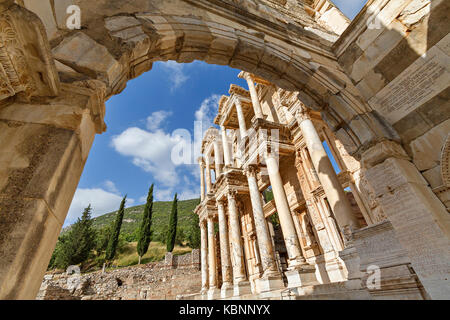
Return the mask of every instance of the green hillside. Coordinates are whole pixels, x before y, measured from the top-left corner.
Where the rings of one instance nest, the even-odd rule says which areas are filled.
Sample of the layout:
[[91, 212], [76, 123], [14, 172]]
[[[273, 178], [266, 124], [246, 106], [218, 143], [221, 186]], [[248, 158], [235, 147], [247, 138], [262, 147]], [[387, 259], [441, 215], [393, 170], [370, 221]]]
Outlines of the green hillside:
[[[154, 202], [153, 208], [152, 225], [152, 241], [160, 241], [164, 242], [165, 236], [167, 230], [172, 201], [166, 201], [164, 202]], [[134, 236], [137, 229], [140, 225], [145, 204], [138, 206], [130, 207], [125, 209], [125, 213], [121, 229], [121, 235], [123, 235], [127, 241], [131, 242], [136, 240]], [[191, 199], [191, 200], [178, 201], [178, 216], [177, 239], [185, 240], [186, 234], [192, 222], [193, 216], [193, 211], [200, 201], [199, 199]], [[93, 225], [96, 229], [100, 229], [106, 226], [109, 226], [115, 218], [116, 211], [104, 214], [93, 219]], [[62, 232], [66, 232], [71, 229], [69, 227]]]

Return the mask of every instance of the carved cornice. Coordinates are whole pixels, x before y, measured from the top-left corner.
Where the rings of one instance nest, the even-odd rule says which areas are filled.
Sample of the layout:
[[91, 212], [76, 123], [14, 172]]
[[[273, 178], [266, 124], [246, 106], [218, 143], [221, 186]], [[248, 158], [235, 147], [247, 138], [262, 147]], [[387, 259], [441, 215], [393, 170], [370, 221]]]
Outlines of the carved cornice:
[[235, 95], [249, 99], [251, 99], [250, 92], [245, 89], [237, 85], [233, 84], [230, 85], [229, 94], [231, 95]]

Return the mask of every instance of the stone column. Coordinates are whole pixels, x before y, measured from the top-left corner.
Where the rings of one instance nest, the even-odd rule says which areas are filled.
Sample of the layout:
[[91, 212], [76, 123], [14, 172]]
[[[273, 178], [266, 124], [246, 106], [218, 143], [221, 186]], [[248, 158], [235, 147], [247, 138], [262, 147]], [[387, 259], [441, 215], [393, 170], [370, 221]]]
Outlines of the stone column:
[[241, 227], [238, 209], [236, 201], [236, 192], [230, 191], [227, 195], [228, 201], [229, 219], [230, 229], [231, 251], [233, 255], [234, 264], [233, 269], [234, 295], [237, 296], [247, 293], [249, 293], [250, 289], [244, 267], [244, 256], [242, 243], [241, 238]]
[[248, 180], [251, 201], [257, 236], [257, 239], [261, 257], [261, 263], [263, 270], [263, 275], [261, 280], [266, 280], [264, 281], [260, 281], [262, 291], [270, 291], [276, 288], [280, 288], [284, 286], [274, 258], [272, 242], [264, 214], [261, 195], [259, 191], [256, 175], [256, 166], [249, 166], [244, 170]]
[[223, 144], [224, 156], [225, 166], [229, 166], [228, 167], [232, 166], [231, 154], [229, 146], [228, 139], [226, 132], [226, 128], [223, 126], [221, 126], [222, 144]]
[[304, 285], [311, 284], [316, 281], [314, 274], [315, 268], [307, 264], [302, 252], [287, 198], [281, 176], [279, 170], [277, 155], [272, 153], [266, 153], [265, 158], [269, 175], [270, 182], [272, 187], [275, 203], [281, 226], [285, 244], [289, 258], [289, 270], [293, 272], [285, 273], [288, 277], [289, 287], [296, 287]]
[[208, 250], [209, 264], [208, 262], [209, 268], [209, 284], [208, 299], [212, 299], [216, 298], [219, 293], [220, 293], [217, 287], [217, 283], [216, 262], [217, 262], [216, 257], [216, 247], [214, 227], [214, 221], [212, 217], [207, 217], [208, 240]]
[[52, 99], [48, 98], [48, 103], [41, 99], [39, 104], [15, 103], [3, 106], [0, 110], [0, 139], [1, 143], [0, 162], [0, 299], [35, 299], [40, 286], [75, 192], [96, 133], [102, 133], [106, 129], [101, 112], [104, 108], [102, 89], [103, 84], [92, 80], [90, 88], [67, 85], [58, 98]]
[[296, 117], [300, 127], [309, 152], [311, 157], [312, 162], [325, 193], [344, 237], [346, 243], [350, 240], [352, 231], [358, 228], [359, 224], [348, 199], [342, 186], [322, 144], [321, 140], [307, 111], [304, 110], [297, 112]]
[[201, 201], [203, 201], [205, 197], [205, 165], [203, 160], [204, 159], [200, 157], [198, 160], [200, 169], [201, 187]]
[[206, 191], [208, 195], [212, 190], [211, 170], [210, 167], [210, 155], [208, 154], [205, 159], [206, 171]]
[[263, 118], [263, 114], [262, 109], [258, 96], [254, 82], [251, 75], [245, 72], [244, 76], [248, 84], [250, 94], [256, 118]]
[[201, 235], [201, 269], [202, 289], [202, 293], [205, 293], [208, 289], [209, 282], [208, 281], [208, 240], [207, 229], [205, 221], [201, 221], [200, 223]]
[[281, 226], [289, 258], [289, 268], [294, 267], [306, 263], [301, 251], [300, 245], [291, 213], [281, 176], [279, 171], [278, 160], [274, 154], [266, 154], [265, 159], [273, 192], [275, 203]]
[[230, 251], [228, 231], [228, 225], [223, 200], [219, 200], [217, 203], [219, 223], [219, 234], [220, 246], [222, 277], [221, 297], [224, 298], [228, 297], [232, 295], [232, 268], [231, 264]]
[[236, 105], [235, 103], [238, 119], [240, 132], [241, 138], [242, 139], [247, 136], [247, 130], [245, 120], [245, 116], [242, 109], [241, 101], [238, 99], [236, 99]]
[[216, 176], [216, 180], [217, 182], [218, 178], [222, 172], [222, 166], [223, 162], [222, 160], [221, 151], [218, 139], [218, 137], [213, 141], [214, 153], [214, 157]]

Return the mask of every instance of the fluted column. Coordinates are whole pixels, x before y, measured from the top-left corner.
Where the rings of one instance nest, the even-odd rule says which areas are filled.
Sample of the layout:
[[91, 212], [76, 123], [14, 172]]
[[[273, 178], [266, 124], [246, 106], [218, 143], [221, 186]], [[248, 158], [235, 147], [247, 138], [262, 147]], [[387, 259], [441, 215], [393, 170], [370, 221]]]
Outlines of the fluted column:
[[231, 251], [233, 255], [234, 264], [233, 267], [233, 276], [234, 284], [238, 284], [238, 283], [246, 280], [246, 276], [244, 268], [244, 257], [243, 248], [241, 240], [241, 227], [237, 205], [236, 200], [236, 193], [232, 191], [227, 194], [228, 201], [229, 219], [230, 229]]
[[320, 138], [308, 113], [304, 108], [296, 113], [296, 117], [300, 127], [309, 152], [311, 157], [312, 162], [324, 191], [326, 195], [346, 242], [350, 240], [352, 231], [358, 228], [359, 224], [344, 190], [330, 161]]
[[216, 261], [216, 247], [214, 229], [214, 222], [212, 217], [208, 217], [207, 219], [208, 237], [208, 246], [209, 268], [209, 288], [212, 289], [216, 289], [217, 287]]
[[266, 277], [279, 274], [274, 257], [272, 243], [263, 210], [261, 194], [260, 194], [257, 182], [256, 173], [256, 168], [253, 166], [248, 166], [245, 171], [248, 181], [251, 201], [257, 236], [257, 239], [261, 257], [261, 262], [264, 272], [263, 277]]
[[277, 155], [272, 153], [267, 153], [265, 156], [269, 177], [273, 192], [276, 207], [279, 218], [286, 247], [289, 258], [289, 268], [293, 269], [298, 266], [306, 264], [306, 261], [301, 250], [300, 244], [292, 216], [282, 180], [279, 170]]
[[228, 139], [226, 132], [226, 128], [223, 126], [221, 126], [222, 144], [223, 144], [224, 156], [225, 166], [232, 166], [231, 154], [229, 146]]
[[210, 155], [208, 154], [205, 159], [206, 169], [206, 186], [207, 194], [211, 192], [212, 190], [211, 174], [210, 165]]
[[232, 283], [232, 272], [229, 243], [228, 230], [227, 220], [225, 212], [223, 199], [222, 201], [217, 201], [218, 214], [219, 222], [219, 234], [220, 246], [222, 277], [222, 288], [231, 287]]
[[209, 283], [208, 280], [208, 239], [206, 225], [205, 221], [201, 221], [200, 223], [201, 237], [201, 272], [202, 288], [202, 292], [204, 292], [209, 289], [208, 288]]
[[216, 181], [222, 172], [222, 163], [223, 165], [222, 155], [218, 139], [218, 137], [213, 141], [214, 153], [214, 157], [216, 176]]
[[236, 105], [235, 103], [237, 113], [239, 126], [241, 138], [243, 138], [247, 136], [247, 130], [245, 120], [245, 116], [243, 112], [241, 103], [239, 99], [236, 99]]
[[250, 74], [246, 73], [245, 72], [244, 76], [248, 84], [250, 94], [256, 118], [263, 118], [263, 114], [262, 109], [258, 96], [254, 82]]
[[205, 197], [205, 165], [203, 159], [203, 158], [200, 157], [198, 160], [200, 169], [200, 174], [201, 184], [200, 188], [201, 188], [200, 192], [201, 190], [200, 196], [201, 194], [201, 201], [203, 201]]

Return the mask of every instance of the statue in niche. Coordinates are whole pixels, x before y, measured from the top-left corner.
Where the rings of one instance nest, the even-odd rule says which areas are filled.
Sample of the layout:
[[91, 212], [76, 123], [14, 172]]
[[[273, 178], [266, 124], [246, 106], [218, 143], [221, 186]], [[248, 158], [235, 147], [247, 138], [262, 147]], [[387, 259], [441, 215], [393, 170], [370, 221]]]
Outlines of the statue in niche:
[[312, 247], [316, 245], [317, 245], [317, 241], [316, 241], [312, 223], [307, 213], [305, 212], [302, 216], [302, 223], [301, 223], [306, 242], [307, 247]]

